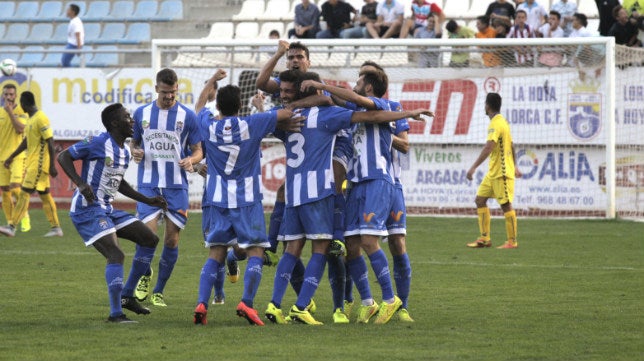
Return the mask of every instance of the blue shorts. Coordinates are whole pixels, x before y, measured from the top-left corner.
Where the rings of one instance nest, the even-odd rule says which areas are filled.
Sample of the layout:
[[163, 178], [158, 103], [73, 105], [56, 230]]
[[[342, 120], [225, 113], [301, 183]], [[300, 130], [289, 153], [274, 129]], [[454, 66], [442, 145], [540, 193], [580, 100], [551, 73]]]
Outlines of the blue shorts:
[[386, 222], [387, 229], [389, 235], [406, 234], [406, 209], [402, 185], [397, 183], [394, 187], [393, 200], [393, 205]]
[[334, 202], [334, 197], [330, 196], [320, 200], [294, 207], [286, 206], [283, 219], [284, 241], [289, 241], [302, 239], [315, 240], [330, 240], [333, 238]]
[[345, 236], [365, 235], [388, 236], [386, 221], [392, 209], [393, 203], [394, 185], [384, 180], [376, 179], [358, 183], [354, 183], [348, 194], [346, 203], [347, 205], [345, 216]]
[[[175, 188], [154, 188], [142, 187], [137, 190], [142, 194], [148, 197], [152, 197], [160, 195], [166, 199], [168, 207], [168, 211], [165, 214], [172, 222], [181, 229], [184, 229], [187, 219], [189, 204], [188, 192], [187, 189]], [[141, 202], [137, 202], [137, 217], [142, 220], [142, 222], [147, 223], [162, 214], [164, 214], [163, 209], [146, 204]]]
[[213, 206], [209, 206], [203, 207], [202, 222], [202, 227], [205, 244], [207, 248], [214, 246], [229, 246], [234, 244], [238, 244], [240, 248], [257, 247], [267, 248], [271, 246], [267, 238], [263, 209], [261, 202], [258, 202], [250, 206], [235, 208], [224, 208]]
[[73, 223], [84, 242], [86, 246], [90, 246], [99, 239], [104, 236], [113, 233], [120, 229], [133, 223], [139, 221], [135, 216], [127, 212], [120, 210], [114, 210], [109, 214], [103, 209], [99, 207], [90, 207], [69, 214]]
[[337, 161], [343, 165], [346, 171], [347, 170], [349, 162], [353, 155], [353, 146], [351, 136], [345, 130], [341, 130], [336, 136], [333, 151], [333, 160]]

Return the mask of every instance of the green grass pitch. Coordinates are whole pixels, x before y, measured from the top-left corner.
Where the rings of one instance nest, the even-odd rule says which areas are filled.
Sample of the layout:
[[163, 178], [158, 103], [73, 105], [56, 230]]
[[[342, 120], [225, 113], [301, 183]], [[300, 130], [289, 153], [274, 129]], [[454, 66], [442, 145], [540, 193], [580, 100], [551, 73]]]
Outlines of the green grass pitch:
[[[295, 325], [252, 327], [235, 315], [235, 307], [241, 296], [243, 281], [231, 285], [226, 281], [226, 303], [222, 306], [209, 306], [208, 326], [194, 326], [192, 322], [200, 271], [207, 254], [200, 235], [200, 214], [193, 214], [181, 240], [179, 261], [166, 288], [167, 309], [154, 308], [149, 316], [130, 315], [139, 324], [115, 325], [105, 323], [109, 311], [104, 274], [104, 260], [94, 249], [85, 249], [64, 211], [59, 212], [66, 237], [54, 239], [42, 238], [48, 227], [41, 210], [32, 210], [33, 230], [12, 238], [0, 237], [1, 296], [0, 301], [0, 360], [404, 360], [642, 360], [644, 356], [644, 266], [644, 224], [624, 221], [519, 219], [520, 248], [515, 250], [467, 249], [465, 243], [476, 238], [477, 226], [475, 218], [410, 218], [408, 228], [408, 245], [413, 271], [410, 311], [416, 322], [407, 325], [394, 319], [387, 325], [333, 325], [330, 291], [326, 275], [315, 297], [318, 307], [316, 317], [326, 325], [318, 327]], [[255, 306], [262, 314], [270, 298], [275, 268], [266, 268]], [[505, 229], [502, 219], [493, 219], [492, 227], [495, 246], [503, 242]], [[130, 242], [122, 241], [126, 254], [126, 276], [134, 249]], [[285, 309], [296, 300], [290, 288], [284, 300]], [[379, 288], [372, 277], [372, 289], [376, 298], [381, 297]]]

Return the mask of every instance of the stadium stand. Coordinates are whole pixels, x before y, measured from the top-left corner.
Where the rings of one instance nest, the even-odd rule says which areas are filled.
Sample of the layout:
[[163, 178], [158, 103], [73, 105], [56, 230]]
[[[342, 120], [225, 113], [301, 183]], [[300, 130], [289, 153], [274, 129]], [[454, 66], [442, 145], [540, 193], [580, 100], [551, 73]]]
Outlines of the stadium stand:
[[285, 33], [284, 28], [284, 23], [282, 22], [266, 22], [261, 25], [261, 27], [258, 36], [259, 39], [268, 39], [270, 31], [275, 30], [279, 31], [280, 37], [284, 37]]
[[259, 19], [264, 13], [265, 9], [265, 5], [264, 0], [246, 0], [242, 5], [240, 12], [232, 17], [233, 20], [244, 21], [249, 21]]
[[11, 18], [12, 20], [13, 15], [15, 12], [15, 3], [12, 1], [4, 1], [0, 2], [0, 21], [10, 21]]
[[[44, 56], [44, 47], [40, 45], [31, 45], [33, 46], [28, 46], [23, 49], [27, 52], [23, 52], [18, 62], [22, 67], [31, 67], [40, 66]], [[28, 52], [33, 51], [35, 52]]]
[[2, 40], [3, 43], [6, 44], [16, 45], [21, 44], [26, 40], [29, 33], [29, 24], [25, 23], [12, 23], [8, 27]]
[[99, 46], [94, 49], [101, 51], [110, 50], [114, 52], [98, 52], [92, 57], [86, 63], [88, 67], [106, 67], [118, 65], [119, 63], [118, 47], [114, 45], [109, 45], [105, 46]]
[[124, 39], [126, 31], [126, 25], [123, 23], [107, 23], [103, 28], [101, 34], [95, 39], [90, 44], [113, 44]]
[[16, 21], [24, 21], [34, 19], [38, 13], [39, 5], [37, 1], [20, 1], [13, 16]]
[[35, 17], [38, 21], [48, 22], [52, 22], [65, 17], [65, 15], [63, 7], [63, 3], [60, 1], [47, 1], [43, 2], [38, 13]]
[[259, 31], [259, 26], [257, 22], [250, 21], [248, 22], [242, 22], [237, 25], [235, 31], [235, 39], [257, 39]]
[[136, 9], [130, 19], [134, 21], [153, 21], [158, 11], [158, 1], [139, 1], [136, 6]]
[[92, 22], [107, 21], [109, 20], [110, 6], [110, 1], [91, 1], [87, 9], [85, 17], [81, 19], [85, 22]]
[[232, 39], [234, 35], [234, 24], [231, 22], [216, 22], [212, 24], [209, 34], [204, 38], [211, 39]]
[[259, 19], [270, 20], [280, 19], [283, 20], [291, 20], [294, 18], [288, 18], [288, 13], [285, 11], [290, 8], [291, 4], [290, 4], [289, 0], [268, 0], [265, 11], [258, 17]]
[[117, 1], [112, 4], [111, 10], [108, 16], [113, 20], [127, 20], [133, 17], [134, 9], [134, 1]]
[[151, 40], [151, 35], [150, 24], [146, 23], [133, 23], [129, 25], [128, 30], [124, 38], [117, 40], [117, 43], [122, 44], [137, 44], [146, 43]]
[[183, 19], [183, 5], [182, 1], [166, 0], [161, 3], [159, 12], [155, 18], [159, 21], [169, 21]]
[[45, 23], [39, 23], [32, 26], [31, 31], [29, 35], [23, 44], [41, 44], [47, 40], [52, 38], [53, 34], [53, 24]]

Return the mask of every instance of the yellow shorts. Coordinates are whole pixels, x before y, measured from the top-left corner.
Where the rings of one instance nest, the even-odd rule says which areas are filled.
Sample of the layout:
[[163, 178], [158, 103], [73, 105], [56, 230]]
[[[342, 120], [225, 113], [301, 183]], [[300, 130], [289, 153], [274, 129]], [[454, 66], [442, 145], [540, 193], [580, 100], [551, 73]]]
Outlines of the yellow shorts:
[[17, 184], [21, 184], [23, 180], [24, 171], [25, 165], [25, 159], [24, 157], [20, 159], [14, 159], [11, 164], [9, 169], [5, 168], [1, 163], [0, 166], [0, 186], [8, 186], [13, 183]]
[[514, 179], [501, 177], [492, 179], [487, 174], [484, 178], [477, 191], [477, 196], [488, 198], [495, 198], [500, 205], [510, 202], [511, 203], [513, 202], [514, 194]]
[[40, 192], [44, 191], [50, 187], [50, 181], [49, 174], [44, 172], [42, 169], [34, 167], [30, 167], [26, 170], [24, 179], [22, 183], [22, 187], [26, 189], [34, 189]]

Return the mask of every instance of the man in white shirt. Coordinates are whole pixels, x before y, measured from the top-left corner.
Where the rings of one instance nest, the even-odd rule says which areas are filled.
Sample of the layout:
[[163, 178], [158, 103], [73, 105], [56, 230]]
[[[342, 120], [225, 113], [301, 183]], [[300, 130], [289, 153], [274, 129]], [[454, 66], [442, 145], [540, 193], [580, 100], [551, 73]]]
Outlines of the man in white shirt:
[[[537, 30], [536, 35], [537, 37], [550, 38], [564, 38], [564, 30], [560, 27], [561, 17], [560, 13], [552, 9], [549, 14], [548, 21]], [[563, 53], [551, 47], [546, 47], [542, 49], [541, 48], [538, 60], [540, 64], [551, 67], [561, 66], [563, 59]]]
[[404, 17], [404, 8], [403, 4], [398, 2], [395, 0], [387, 0], [378, 4], [377, 9], [376, 8], [377, 19], [375, 23], [366, 23], [367, 37], [379, 39], [380, 38], [384, 39], [387, 38], [398, 37], [400, 32]]
[[577, 5], [575, 2], [567, 0], [560, 0], [552, 5], [550, 11], [557, 11], [561, 16], [561, 27], [563, 28], [565, 37], [568, 37], [572, 31], [572, 19], [573, 15], [577, 12]]
[[[67, 44], [65, 49], [81, 49], [84, 43], [84, 30], [82, 21], [78, 16], [80, 9], [78, 5], [74, 4], [70, 4], [66, 14], [70, 19], [67, 34]], [[61, 62], [63, 67], [70, 67], [72, 59], [77, 53], [68, 52], [62, 55]]]
[[543, 23], [548, 15], [548, 14], [544, 7], [538, 3], [534, 0], [526, 0], [525, 2], [517, 6], [517, 10], [524, 10], [527, 15], [527, 23], [530, 29], [535, 30], [539, 28]]
[[573, 14], [572, 25], [573, 30], [568, 37], [589, 37], [593, 36], [591, 32], [586, 28], [587, 24], [587, 18], [584, 14], [578, 13]]

